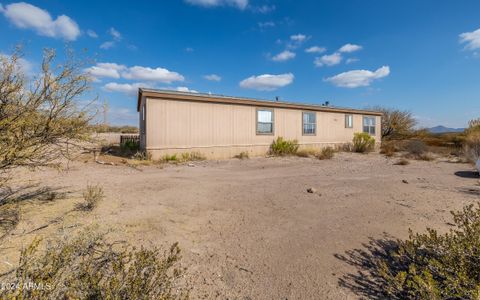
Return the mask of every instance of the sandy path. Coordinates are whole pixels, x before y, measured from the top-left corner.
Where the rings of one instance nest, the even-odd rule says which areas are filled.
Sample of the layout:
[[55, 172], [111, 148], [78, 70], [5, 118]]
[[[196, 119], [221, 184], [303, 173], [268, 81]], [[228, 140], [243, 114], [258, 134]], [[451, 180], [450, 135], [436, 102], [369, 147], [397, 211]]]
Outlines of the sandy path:
[[[212, 161], [195, 163], [195, 167], [186, 166], [144, 167], [139, 171], [128, 167], [76, 163], [65, 173], [49, 170], [33, 173], [18, 172], [18, 180], [41, 181], [42, 186], [58, 187], [71, 192], [66, 199], [46, 204], [30, 204], [36, 209], [25, 209], [25, 214], [14, 235], [5, 241], [5, 248], [12, 249], [26, 242], [19, 234], [44, 223], [71, 209], [87, 184], [97, 183], [103, 186], [107, 197], [94, 212], [88, 214], [70, 213], [57, 224], [35, 234], [50, 235], [62, 225], [100, 223], [102, 227], [113, 228], [112, 237], [140, 244], [165, 246], [178, 240], [185, 256], [182, 263], [188, 267], [188, 275], [193, 286], [192, 299], [354, 299], [358, 297], [349, 290], [339, 287], [338, 280], [344, 274], [355, 271], [354, 267], [333, 256], [362, 246], [370, 237], [379, 238], [385, 233], [397, 237], [405, 237], [409, 227], [415, 230], [424, 230], [426, 226], [447, 229], [450, 218], [449, 211], [480, 200], [478, 178], [458, 177], [455, 172], [473, 170], [470, 165], [441, 162], [413, 162], [406, 166], [393, 165], [394, 161], [377, 154], [364, 155], [341, 153], [331, 160], [323, 161], [305, 158], [289, 158]], [[11, 251], [4, 256], [7, 261], [14, 261], [15, 254]], [[312, 194], [305, 190], [312, 186], [318, 191]]]

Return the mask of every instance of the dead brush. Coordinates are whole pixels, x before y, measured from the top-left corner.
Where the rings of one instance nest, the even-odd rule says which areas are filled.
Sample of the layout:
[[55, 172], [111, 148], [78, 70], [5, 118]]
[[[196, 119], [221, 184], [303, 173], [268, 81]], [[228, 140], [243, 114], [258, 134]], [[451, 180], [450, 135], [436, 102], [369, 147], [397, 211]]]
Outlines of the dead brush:
[[310, 148], [304, 148], [306, 149], [301, 149], [296, 152], [296, 155], [300, 157], [314, 157], [319, 154], [319, 150], [318, 149]]
[[37, 238], [28, 246], [21, 250], [19, 264], [11, 271], [1, 275], [0, 279], [4, 282], [15, 282], [22, 286], [33, 284], [42, 288], [22, 289], [1, 289], [1, 299], [117, 299], [121, 300], [134, 299], [188, 299], [189, 285], [183, 280], [184, 268], [179, 267], [180, 249], [176, 243], [167, 250], [163, 252], [156, 248], [150, 249], [142, 247], [138, 249], [123, 242], [111, 242], [91, 227], [88, 227], [72, 237], [57, 238], [44, 242]]
[[243, 151], [238, 154], [234, 156], [234, 158], [241, 159], [241, 160], [245, 159], [249, 159], [249, 153], [247, 151]]
[[95, 186], [89, 185], [83, 194], [84, 202], [78, 203], [76, 205], [76, 210], [83, 211], [92, 211], [104, 197], [104, 193], [102, 188], [100, 186], [96, 185]]
[[408, 165], [410, 164], [409, 160], [408, 160], [404, 158], [401, 159], [394, 163], [394, 165], [398, 165], [403, 166]]
[[325, 147], [316, 155], [316, 159], [317, 158], [321, 160], [331, 159], [334, 157], [335, 151], [332, 147]]
[[385, 155], [387, 157], [393, 157], [398, 150], [397, 146], [391, 141], [390, 142], [386, 142], [382, 143], [380, 153]]

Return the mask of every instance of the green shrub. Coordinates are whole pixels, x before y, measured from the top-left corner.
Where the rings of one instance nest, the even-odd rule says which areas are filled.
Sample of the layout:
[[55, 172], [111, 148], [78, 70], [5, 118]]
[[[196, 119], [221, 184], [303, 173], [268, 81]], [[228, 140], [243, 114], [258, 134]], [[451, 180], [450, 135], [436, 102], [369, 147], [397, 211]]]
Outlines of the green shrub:
[[169, 155], [167, 154], [163, 156], [162, 161], [167, 162], [175, 162], [179, 159], [177, 159], [177, 154]]
[[278, 137], [277, 139], [273, 141], [270, 147], [270, 154], [276, 156], [278, 156], [293, 155], [297, 153], [299, 146], [297, 140], [285, 140], [281, 137]]
[[475, 208], [470, 205], [463, 208], [463, 211], [452, 213], [455, 227], [445, 234], [441, 234], [433, 229], [427, 229], [427, 233], [421, 234], [410, 232], [409, 238], [405, 240], [398, 240], [396, 246], [374, 260], [372, 273], [378, 276], [377, 281], [382, 288], [384, 293], [391, 299], [480, 299], [480, 205]]
[[102, 200], [104, 198], [104, 194], [103, 189], [99, 186], [98, 185], [94, 186], [89, 185], [86, 190], [83, 194], [84, 202], [82, 203], [77, 203], [76, 208], [78, 210], [87, 211], [91, 211], [97, 206], [98, 202]]
[[121, 144], [121, 150], [125, 152], [134, 152], [138, 151], [140, 147], [139, 143], [132, 140], [128, 140]]
[[356, 133], [354, 134], [353, 143], [353, 151], [356, 152], [361, 153], [368, 152], [373, 150], [375, 145], [375, 139], [367, 133], [361, 132], [363, 133]]
[[249, 159], [249, 153], [247, 151], [243, 151], [238, 154], [234, 156], [234, 158], [243, 159]]
[[176, 243], [162, 256], [159, 250], [155, 248], [151, 250], [142, 247], [138, 249], [125, 245], [107, 242], [104, 237], [89, 228], [83, 231], [77, 237], [65, 239], [50, 241], [40, 250], [41, 240], [37, 239], [26, 248], [21, 251], [19, 264], [13, 273], [5, 275], [1, 278], [3, 282], [13, 282], [23, 286], [28, 286], [34, 284], [42, 288], [24, 288], [0, 290], [0, 298], [5, 299], [129, 299], [188, 299], [188, 292], [186, 285], [177, 284], [184, 271], [176, 267], [180, 257], [180, 249]]
[[322, 149], [321, 152], [316, 155], [317, 158], [321, 160], [330, 159], [334, 157], [335, 150], [331, 147], [326, 147]]

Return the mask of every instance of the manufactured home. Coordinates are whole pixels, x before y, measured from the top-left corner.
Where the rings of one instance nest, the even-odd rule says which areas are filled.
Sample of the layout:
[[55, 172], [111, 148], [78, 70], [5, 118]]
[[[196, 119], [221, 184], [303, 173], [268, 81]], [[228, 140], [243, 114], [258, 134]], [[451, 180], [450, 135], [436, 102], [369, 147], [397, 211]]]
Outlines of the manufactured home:
[[269, 101], [237, 97], [148, 89], [139, 89], [137, 109], [140, 117], [140, 140], [141, 148], [149, 153], [154, 160], [169, 155], [198, 152], [211, 159], [231, 158], [242, 152], [248, 152], [250, 156], [261, 156], [267, 153], [273, 140], [279, 137], [298, 141], [300, 148], [319, 148], [351, 143], [355, 132], [366, 132], [373, 136], [378, 144], [381, 139], [381, 113], [373, 111], [342, 108], [325, 105], [302, 104], [294, 102]]

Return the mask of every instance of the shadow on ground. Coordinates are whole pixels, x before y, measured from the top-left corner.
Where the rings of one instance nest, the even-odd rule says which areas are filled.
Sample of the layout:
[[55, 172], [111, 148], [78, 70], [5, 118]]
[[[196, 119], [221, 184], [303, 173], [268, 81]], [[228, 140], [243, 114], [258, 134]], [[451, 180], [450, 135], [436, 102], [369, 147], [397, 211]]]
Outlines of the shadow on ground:
[[40, 184], [27, 184], [29, 185], [24, 185], [14, 188], [8, 187], [4, 187], [0, 189], [0, 205], [18, 203], [26, 201], [34, 200], [46, 202], [62, 199], [66, 197], [66, 192], [64, 192], [62, 187], [40, 187]]
[[454, 173], [457, 176], [464, 178], [480, 178], [479, 172], [473, 171], [458, 171]]
[[356, 268], [356, 272], [349, 273], [339, 278], [338, 283], [340, 287], [348, 289], [358, 296], [370, 299], [394, 299], [385, 291], [386, 283], [380, 273], [378, 265], [379, 260], [385, 261], [391, 270], [399, 270], [403, 266], [396, 266], [394, 262], [390, 258], [389, 253], [398, 249], [398, 242], [392, 237], [385, 234], [383, 239], [376, 239], [370, 238], [368, 244], [362, 244], [363, 248], [346, 251], [345, 254], [334, 254], [336, 258]]

